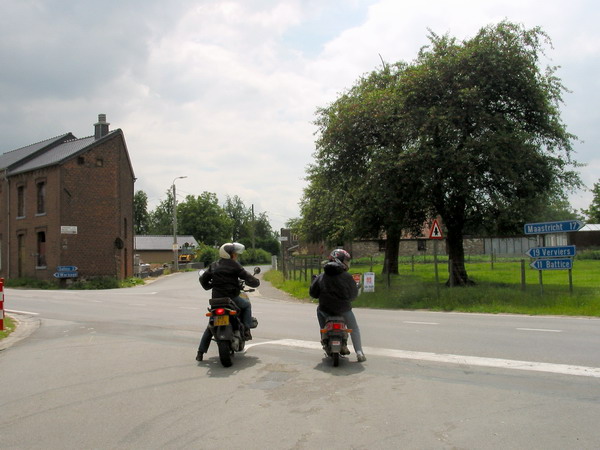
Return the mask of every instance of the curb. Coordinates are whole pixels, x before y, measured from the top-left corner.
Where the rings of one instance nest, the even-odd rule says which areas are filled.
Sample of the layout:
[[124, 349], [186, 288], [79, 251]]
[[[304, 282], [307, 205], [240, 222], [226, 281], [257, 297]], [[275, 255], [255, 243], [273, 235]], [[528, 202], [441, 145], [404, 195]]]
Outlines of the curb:
[[28, 337], [41, 326], [41, 320], [33, 316], [29, 315], [10, 313], [12, 314], [5, 314], [17, 323], [14, 331], [4, 339], [0, 340], [0, 353], [20, 341]]

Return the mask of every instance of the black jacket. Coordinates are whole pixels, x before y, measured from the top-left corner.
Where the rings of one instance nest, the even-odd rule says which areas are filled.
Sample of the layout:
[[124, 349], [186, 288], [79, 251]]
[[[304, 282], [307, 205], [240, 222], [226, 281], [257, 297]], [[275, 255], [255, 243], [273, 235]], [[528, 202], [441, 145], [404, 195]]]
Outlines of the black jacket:
[[212, 289], [212, 298], [217, 298], [226, 297], [233, 298], [239, 296], [240, 292], [240, 279], [244, 280], [248, 286], [255, 288], [260, 285], [260, 281], [247, 271], [235, 260], [222, 258], [211, 264], [207, 270], [200, 276], [200, 282], [205, 290]]
[[311, 284], [309, 291], [311, 297], [319, 299], [319, 308], [325, 313], [331, 315], [337, 315], [352, 310], [351, 302], [358, 296], [358, 288], [352, 276], [345, 270], [344, 266], [337, 262], [328, 262], [324, 267], [324, 272], [315, 278]]

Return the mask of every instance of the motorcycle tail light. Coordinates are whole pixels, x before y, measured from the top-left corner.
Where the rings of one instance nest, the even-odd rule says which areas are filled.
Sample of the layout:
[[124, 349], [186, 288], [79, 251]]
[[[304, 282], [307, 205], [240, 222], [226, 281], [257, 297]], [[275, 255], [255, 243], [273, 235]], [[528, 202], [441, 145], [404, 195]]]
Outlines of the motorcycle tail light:
[[334, 323], [332, 328], [335, 330], [341, 330], [342, 328], [342, 324], [340, 323]]
[[221, 316], [219, 315], [224, 315], [225, 313], [225, 309], [223, 308], [219, 308], [215, 310], [215, 314]]

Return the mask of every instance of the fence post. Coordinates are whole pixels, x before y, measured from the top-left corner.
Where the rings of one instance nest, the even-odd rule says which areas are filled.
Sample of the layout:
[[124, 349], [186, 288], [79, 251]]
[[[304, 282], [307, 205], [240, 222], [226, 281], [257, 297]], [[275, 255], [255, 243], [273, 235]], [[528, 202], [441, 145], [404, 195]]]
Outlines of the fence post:
[[521, 259], [521, 288], [523, 291], [526, 290], [526, 279], [525, 264], [525, 260], [523, 259]]

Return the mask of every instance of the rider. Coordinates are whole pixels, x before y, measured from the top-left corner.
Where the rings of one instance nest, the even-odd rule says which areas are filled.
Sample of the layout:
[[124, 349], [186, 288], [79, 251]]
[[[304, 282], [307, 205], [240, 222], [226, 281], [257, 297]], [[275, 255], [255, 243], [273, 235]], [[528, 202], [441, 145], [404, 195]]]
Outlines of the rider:
[[[343, 249], [339, 248], [332, 251], [327, 262], [324, 267], [324, 272], [316, 277], [312, 282], [309, 291], [310, 297], [319, 299], [319, 305], [317, 309], [317, 316], [321, 329], [324, 328], [327, 316], [334, 315], [343, 316], [348, 326], [352, 331], [351, 336], [354, 349], [357, 355], [358, 362], [367, 361], [362, 349], [359, 327], [353, 312], [351, 303], [358, 295], [358, 288], [353, 278], [348, 272], [351, 255]], [[346, 346], [342, 350], [342, 354], [350, 354]]]
[[[251, 303], [240, 296], [240, 279], [245, 281], [248, 286], [255, 288], [260, 285], [260, 281], [244, 269], [238, 261], [239, 255], [243, 253], [245, 249], [244, 245], [237, 243], [225, 243], [220, 247], [219, 252], [220, 259], [210, 265], [208, 269], [202, 273], [199, 280], [203, 288], [206, 290], [212, 289], [212, 293], [211, 298], [218, 298], [227, 297], [233, 300], [241, 310], [241, 317], [242, 321], [245, 326], [245, 340], [252, 340], [250, 329], [254, 326], [253, 323], [251, 309]], [[211, 332], [207, 327], [201, 339], [196, 359], [198, 361], [202, 361], [204, 353], [208, 350], [212, 336]]]

